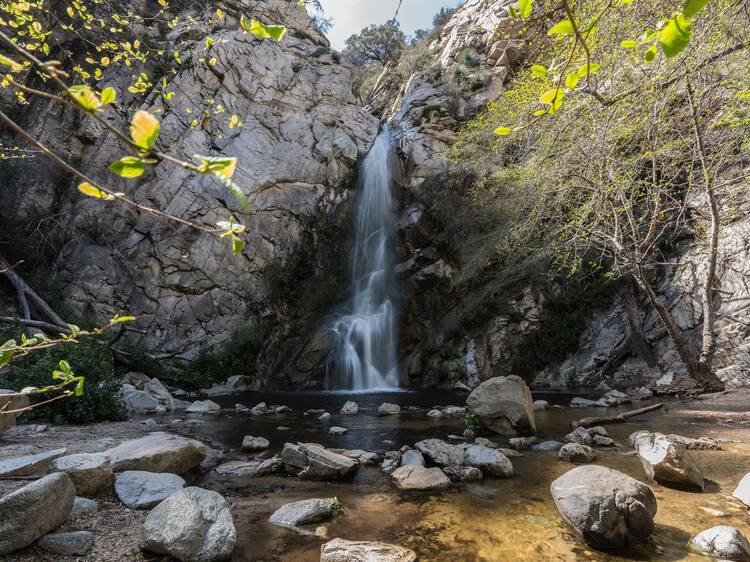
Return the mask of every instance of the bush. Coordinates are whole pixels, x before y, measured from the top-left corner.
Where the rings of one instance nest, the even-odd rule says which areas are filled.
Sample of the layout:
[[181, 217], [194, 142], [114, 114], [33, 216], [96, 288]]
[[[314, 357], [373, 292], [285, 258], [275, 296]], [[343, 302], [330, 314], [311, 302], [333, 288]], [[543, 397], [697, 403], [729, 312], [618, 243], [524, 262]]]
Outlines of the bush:
[[[109, 336], [102, 335], [94, 337], [81, 339], [80, 343], [70, 343], [54, 347], [34, 353], [13, 363], [1, 385], [17, 390], [30, 386], [40, 387], [52, 384], [51, 374], [58, 366], [59, 361], [63, 359], [67, 360], [76, 374], [85, 377], [83, 396], [64, 398], [24, 414], [24, 419], [47, 419], [53, 422], [89, 423], [101, 421], [117, 421], [127, 419], [126, 410], [120, 396], [121, 383], [114, 373], [113, 358], [107, 343]], [[52, 395], [41, 395], [34, 399], [36, 403], [49, 399]]]
[[263, 342], [265, 333], [262, 329], [254, 328], [243, 328], [235, 334], [223, 348], [217, 351], [203, 353], [192, 365], [181, 371], [177, 378], [196, 388], [204, 388], [224, 381], [231, 376], [238, 375], [246, 375], [254, 371], [255, 363]]

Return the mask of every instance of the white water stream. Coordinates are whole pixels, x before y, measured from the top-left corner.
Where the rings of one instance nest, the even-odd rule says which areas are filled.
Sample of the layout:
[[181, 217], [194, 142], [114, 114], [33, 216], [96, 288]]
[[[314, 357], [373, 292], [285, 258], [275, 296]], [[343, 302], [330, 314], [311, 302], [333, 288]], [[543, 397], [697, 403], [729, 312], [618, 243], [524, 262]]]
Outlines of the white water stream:
[[396, 232], [396, 221], [392, 192], [393, 182], [391, 134], [386, 127], [379, 135], [361, 167], [358, 198], [356, 202], [355, 233], [351, 270], [352, 296], [347, 311], [333, 322], [332, 328], [339, 338], [328, 360], [326, 385], [329, 390], [378, 390], [398, 388], [399, 381], [397, 351], [397, 312], [398, 294], [394, 265], [394, 248]]

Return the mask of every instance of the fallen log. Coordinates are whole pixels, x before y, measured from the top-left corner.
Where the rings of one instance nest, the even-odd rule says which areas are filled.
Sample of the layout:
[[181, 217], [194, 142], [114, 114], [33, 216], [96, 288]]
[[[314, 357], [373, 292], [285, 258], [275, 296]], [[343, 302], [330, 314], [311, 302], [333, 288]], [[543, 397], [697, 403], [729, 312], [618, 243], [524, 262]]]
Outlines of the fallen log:
[[589, 428], [601, 425], [623, 423], [627, 421], [630, 418], [637, 416], [659, 409], [663, 407], [663, 403], [658, 403], [649, 406], [634, 410], [623, 412], [617, 416], [609, 417], [604, 416], [598, 417], [588, 417], [577, 420], [573, 420], [570, 425], [573, 430], [579, 427]]

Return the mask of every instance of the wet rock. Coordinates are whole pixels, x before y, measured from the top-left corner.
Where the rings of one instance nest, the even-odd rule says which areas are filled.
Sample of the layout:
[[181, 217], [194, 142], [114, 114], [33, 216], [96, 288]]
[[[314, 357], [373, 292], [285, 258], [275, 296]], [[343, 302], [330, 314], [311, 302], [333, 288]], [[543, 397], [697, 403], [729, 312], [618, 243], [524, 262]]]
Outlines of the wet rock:
[[631, 402], [631, 398], [628, 394], [615, 390], [609, 390], [600, 400], [609, 406], [615, 406]]
[[156, 505], [177, 491], [185, 488], [185, 480], [176, 474], [147, 472], [143, 471], [126, 471], [118, 474], [114, 487], [116, 495], [125, 506], [135, 509], [148, 509]]
[[329, 429], [329, 434], [336, 436], [340, 436], [343, 435], [349, 431], [348, 429], [343, 427], [337, 426], [331, 426]]
[[531, 448], [537, 441], [536, 437], [521, 437], [517, 438], [513, 438], [509, 439], [509, 444], [512, 449], [517, 450], [523, 450]]
[[95, 500], [83, 497], [75, 496], [73, 506], [71, 513], [72, 515], [79, 514], [83, 514], [94, 513], [98, 511], [98, 504]]
[[732, 496], [740, 500], [745, 506], [750, 507], [750, 472], [742, 478], [733, 492]]
[[377, 416], [396, 415], [400, 414], [401, 409], [399, 405], [390, 403], [383, 403], [378, 407]]
[[51, 534], [46, 535], [37, 541], [36, 546], [47, 552], [68, 556], [83, 555], [90, 551], [94, 544], [95, 539], [94, 534], [88, 531], [76, 531]]
[[340, 479], [345, 478], [353, 474], [359, 466], [357, 462], [345, 456], [334, 453], [319, 445], [299, 443], [297, 444], [285, 443], [281, 457], [288, 471], [302, 478], [309, 479]]
[[143, 548], [149, 551], [170, 555], [182, 561], [211, 562], [228, 559], [234, 549], [236, 538], [236, 532], [229, 506], [225, 499], [219, 493], [195, 487], [189, 487], [175, 493], [155, 507], [146, 518], [143, 530]]
[[290, 528], [294, 528], [300, 525], [315, 523], [331, 519], [335, 516], [339, 508], [338, 501], [334, 498], [324, 498], [322, 499], [311, 499], [294, 502], [284, 505], [277, 509], [269, 518], [269, 522], [274, 525]]
[[444, 413], [440, 410], [436, 409], [432, 409], [427, 412], [427, 416], [433, 418], [439, 418], [444, 417]]
[[235, 404], [234, 408], [236, 412], [245, 414], [249, 414], [250, 412], [250, 408], [242, 404], [237, 403], [239, 404]]
[[341, 409], [340, 412], [341, 415], [358, 415], [359, 407], [357, 403], [353, 401], [347, 401]]
[[564, 440], [567, 443], [576, 443], [589, 446], [593, 445], [593, 439], [591, 435], [585, 428], [580, 427], [569, 433], [565, 435]]
[[354, 541], [337, 538], [322, 545], [320, 562], [413, 562], [417, 560], [416, 554], [413, 550], [398, 546], [379, 542]]
[[139, 390], [143, 390], [144, 386], [152, 379], [148, 375], [140, 372], [131, 371], [127, 373], [122, 379], [122, 383], [130, 385]]
[[543, 411], [545, 410], [549, 407], [549, 403], [545, 400], [537, 400], [533, 402], [533, 407], [534, 411]]
[[458, 466], [464, 464], [464, 449], [457, 445], [452, 445], [438, 439], [428, 439], [417, 442], [415, 446], [422, 454], [436, 464], [442, 466]]
[[560, 448], [559, 453], [559, 458], [564, 461], [576, 463], [586, 463], [593, 462], [597, 457], [596, 452], [591, 447], [576, 443], [567, 443]]
[[385, 453], [383, 461], [380, 466], [381, 470], [382, 471], [387, 474], [392, 474], [400, 465], [401, 455], [401, 451], [390, 451]]
[[91, 453], [70, 455], [58, 458], [52, 463], [49, 472], [65, 472], [69, 476], [75, 487], [77, 495], [87, 497], [93, 497], [109, 491], [114, 481], [114, 475], [110, 459], [105, 453]]
[[285, 405], [275, 405], [270, 407], [274, 414], [284, 414], [292, 412], [293, 410], [289, 407]]
[[421, 466], [425, 466], [425, 460], [423, 454], [418, 450], [410, 450], [412, 449], [402, 452], [400, 462], [402, 466], [410, 465]]
[[525, 382], [520, 377], [514, 376], [492, 378], [482, 383], [475, 389], [471, 393], [467, 399], [467, 408], [479, 417], [486, 427], [497, 433], [504, 434], [520, 433], [525, 434], [536, 432], [533, 403], [529, 389]]
[[443, 409], [443, 413], [447, 416], [452, 417], [464, 417], [466, 410], [466, 408], [457, 406], [447, 406]]
[[449, 477], [451, 481], [478, 481], [483, 479], [483, 473], [479, 468], [468, 466], [450, 466], [443, 468], [443, 472]]
[[668, 434], [667, 437], [670, 441], [681, 445], [689, 450], [721, 450], [722, 448], [718, 442], [709, 438], [690, 438], [674, 434]]
[[244, 392], [252, 390], [252, 378], [250, 377], [239, 375], [231, 376], [223, 383], [214, 386], [206, 390], [205, 393], [209, 396], [221, 396], [230, 395], [235, 393]]
[[330, 451], [347, 457], [356, 460], [361, 465], [366, 465], [377, 464], [379, 459], [377, 453], [367, 451], [359, 449], [329, 449]]
[[30, 476], [45, 473], [48, 468], [54, 460], [66, 454], [67, 450], [63, 448], [32, 455], [12, 458], [0, 461], [0, 477], [13, 477]]
[[436, 490], [443, 489], [450, 485], [450, 479], [443, 472], [440, 468], [426, 468], [422, 466], [414, 465], [406, 465], [398, 468], [392, 473], [392, 477], [395, 483], [400, 489], [407, 490]]
[[242, 449], [243, 451], [250, 452], [266, 450], [271, 445], [268, 439], [261, 437], [246, 436], [243, 438]]
[[269, 412], [268, 408], [265, 402], [261, 402], [253, 407], [250, 411], [251, 416], [260, 416], [267, 415]]
[[599, 447], [614, 447], [617, 445], [615, 441], [609, 437], [598, 435], [593, 435], [592, 445]]
[[318, 418], [319, 421], [321, 421], [325, 422], [330, 420], [332, 416], [331, 415], [331, 414], [327, 412], [323, 412]]
[[540, 451], [553, 452], [558, 451], [562, 448], [563, 444], [557, 441], [549, 440], [550, 441], [545, 441], [541, 443], [536, 444], [531, 448], [536, 451]]
[[513, 476], [513, 467], [510, 460], [502, 453], [498, 450], [478, 445], [473, 445], [465, 451], [465, 456], [464, 465], [471, 466], [479, 469], [486, 475], [498, 477], [508, 478]]
[[272, 474], [279, 471], [281, 465], [281, 461], [277, 459], [268, 459], [264, 460], [244, 461], [232, 461], [219, 465], [214, 469], [216, 473], [222, 476], [237, 477], [260, 477]]
[[727, 526], [717, 526], [701, 532], [691, 539], [691, 544], [703, 552], [722, 560], [741, 561], [745, 562], [750, 561], [750, 544], [746, 538], [740, 531], [733, 527]]
[[569, 470], [551, 484], [551, 492], [557, 508], [564, 522], [580, 540], [595, 548], [605, 549], [626, 547], [646, 540], [652, 533], [654, 526], [653, 519], [657, 510], [656, 498], [646, 485], [622, 473], [605, 467], [594, 465], [586, 465]]
[[[18, 393], [14, 390], [0, 389], [0, 411], [7, 412], [18, 410], [28, 407], [30, 403], [28, 396], [15, 396], [11, 398], [1, 397], [4, 395]], [[6, 413], [0, 415], [0, 434], [14, 426], [18, 417], [22, 414], [20, 412], [10, 414]]]
[[476, 438], [476, 433], [474, 430], [466, 428], [463, 433], [463, 437], [468, 440], [472, 440]]
[[204, 400], [202, 401], [195, 401], [189, 406], [185, 409], [186, 413], [190, 413], [210, 415], [219, 413], [221, 409], [220, 405], [210, 400]]
[[596, 407], [605, 407], [609, 404], [602, 400], [592, 400], [580, 397], [574, 397], [570, 402], [569, 406], [573, 408]]
[[665, 435], [657, 433], [651, 433], [644, 435], [640, 435], [636, 440], [636, 450], [646, 473], [649, 478], [661, 484], [672, 487], [704, 490], [704, 484], [703, 472], [692, 457], [682, 445], [672, 442]]
[[497, 448], [497, 445], [493, 442], [486, 438], [478, 437], [474, 439], [474, 444], [486, 446], [486, 447]]
[[143, 437], [129, 440], [105, 452], [111, 460], [113, 471], [118, 472], [129, 470], [141, 470], [151, 472], [165, 472], [179, 474], [183, 474], [200, 465], [206, 457], [208, 449], [204, 444], [196, 440], [162, 432], [155, 432]]
[[58, 527], [66, 521], [72, 510], [75, 494], [75, 489], [69, 477], [63, 473], [56, 473], [44, 477], [0, 498], [0, 555], [5, 555], [25, 547]]
[[593, 437], [599, 435], [597, 436], [602, 436], [606, 437], [608, 436], [608, 432], [606, 430], [603, 426], [594, 426], [596, 427], [587, 428], [588, 433]]

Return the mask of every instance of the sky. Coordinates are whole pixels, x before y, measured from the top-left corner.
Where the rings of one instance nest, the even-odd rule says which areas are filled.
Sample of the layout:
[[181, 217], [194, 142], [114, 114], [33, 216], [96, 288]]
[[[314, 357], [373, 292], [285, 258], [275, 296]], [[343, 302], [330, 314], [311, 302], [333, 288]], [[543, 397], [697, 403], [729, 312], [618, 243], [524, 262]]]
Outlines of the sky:
[[[392, 18], [398, 4], [398, 0], [321, 0], [326, 16], [333, 19], [333, 27], [327, 35], [334, 49], [342, 50], [346, 39], [363, 28], [371, 24], [381, 24]], [[461, 0], [402, 0], [402, 6], [400, 10], [398, 19], [402, 30], [409, 35], [418, 29], [431, 27], [432, 18], [443, 6], [454, 7], [458, 5]]]

